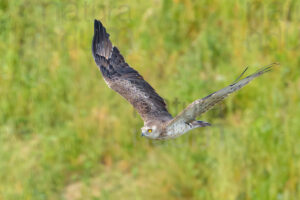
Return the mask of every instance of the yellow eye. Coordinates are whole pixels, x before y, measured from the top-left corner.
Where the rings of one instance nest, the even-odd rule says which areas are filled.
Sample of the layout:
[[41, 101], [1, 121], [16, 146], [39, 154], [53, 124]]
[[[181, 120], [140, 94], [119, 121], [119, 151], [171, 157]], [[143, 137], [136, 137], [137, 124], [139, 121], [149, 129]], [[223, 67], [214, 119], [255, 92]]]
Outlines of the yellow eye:
[[152, 129], [148, 129], [148, 132], [151, 133], [152, 131]]

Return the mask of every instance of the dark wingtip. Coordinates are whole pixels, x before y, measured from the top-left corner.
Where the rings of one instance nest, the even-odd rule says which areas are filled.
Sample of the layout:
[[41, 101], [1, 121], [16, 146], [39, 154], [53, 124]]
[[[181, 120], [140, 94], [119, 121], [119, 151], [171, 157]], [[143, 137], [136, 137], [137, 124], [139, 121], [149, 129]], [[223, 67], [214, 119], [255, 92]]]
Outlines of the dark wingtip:
[[97, 53], [100, 56], [108, 57], [112, 48], [112, 45], [109, 39], [109, 35], [106, 31], [105, 27], [102, 24], [100, 20], [94, 19], [94, 34], [92, 44], [92, 53], [95, 58]]
[[109, 38], [109, 34], [107, 33], [105, 28], [101, 22], [100, 20], [95, 19], [94, 22], [94, 37], [99, 37], [99, 39], [103, 40], [107, 40]]
[[280, 63], [276, 62], [272, 63], [264, 67], [263, 67], [256, 72], [256, 74], [260, 75], [270, 71], [272, 71], [272, 69], [276, 66], [280, 66]]
[[94, 25], [99, 24], [101, 24], [100, 20], [94, 19]]
[[94, 19], [94, 31], [98, 30], [97, 29], [98, 24], [98, 20], [96, 19]]
[[94, 22], [94, 30], [96, 31], [97, 30], [101, 30], [101, 29], [103, 26], [101, 22], [99, 20], [95, 19]]
[[94, 37], [98, 36], [99, 38], [100, 34], [101, 33], [103, 32], [103, 28], [105, 33], [106, 32], [105, 29], [102, 24], [99, 20], [95, 19], [94, 22]]

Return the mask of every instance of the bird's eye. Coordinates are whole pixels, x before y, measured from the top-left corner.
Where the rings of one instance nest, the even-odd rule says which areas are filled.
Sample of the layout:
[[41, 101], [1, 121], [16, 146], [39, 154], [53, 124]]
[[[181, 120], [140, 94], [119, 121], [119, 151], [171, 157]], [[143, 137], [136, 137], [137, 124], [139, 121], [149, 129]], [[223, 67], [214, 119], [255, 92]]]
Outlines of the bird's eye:
[[152, 129], [148, 129], [148, 132], [151, 133], [152, 131]]

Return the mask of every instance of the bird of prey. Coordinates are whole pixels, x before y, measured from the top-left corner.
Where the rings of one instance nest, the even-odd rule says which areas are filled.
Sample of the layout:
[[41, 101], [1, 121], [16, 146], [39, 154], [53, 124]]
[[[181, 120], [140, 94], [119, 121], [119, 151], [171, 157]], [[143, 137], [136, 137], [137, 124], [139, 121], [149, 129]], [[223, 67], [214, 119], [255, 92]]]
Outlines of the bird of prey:
[[[159, 96], [149, 83], [147, 83], [141, 75], [134, 69], [129, 66], [126, 62], [116, 46], [113, 46], [110, 40], [105, 28], [100, 21], [96, 20], [94, 22], [94, 34], [92, 42], [92, 52], [94, 59], [100, 70], [107, 85], [122, 96], [133, 105], [133, 106], [142, 118], [144, 122], [144, 126], [141, 128], [142, 132], [142, 136], [152, 139], [168, 139], [177, 137], [193, 129], [200, 127], [210, 126], [210, 123], [196, 120], [196, 118], [210, 109], [216, 104], [224, 99], [230, 94], [238, 90], [255, 78], [271, 70], [272, 64], [261, 69], [255, 73], [244, 78], [236, 81], [232, 84], [201, 99], [196, 100], [189, 105], [179, 114], [173, 118], [166, 108], [166, 104], [163, 98]], [[245, 70], [238, 79], [242, 76]]]

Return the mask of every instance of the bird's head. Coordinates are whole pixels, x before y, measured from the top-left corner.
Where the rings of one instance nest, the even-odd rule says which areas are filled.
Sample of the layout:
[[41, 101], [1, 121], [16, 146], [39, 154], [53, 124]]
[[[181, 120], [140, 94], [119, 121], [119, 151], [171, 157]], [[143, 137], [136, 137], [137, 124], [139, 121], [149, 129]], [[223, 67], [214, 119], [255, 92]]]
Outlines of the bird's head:
[[145, 126], [141, 128], [142, 133], [141, 135], [149, 138], [154, 139], [158, 138], [160, 134], [160, 131], [156, 125], [151, 125], [153, 126]]

